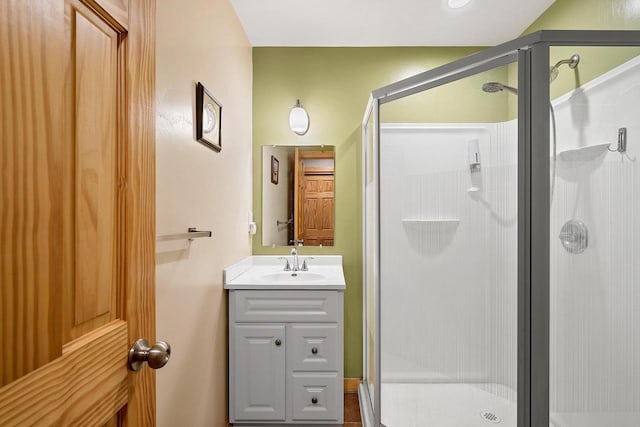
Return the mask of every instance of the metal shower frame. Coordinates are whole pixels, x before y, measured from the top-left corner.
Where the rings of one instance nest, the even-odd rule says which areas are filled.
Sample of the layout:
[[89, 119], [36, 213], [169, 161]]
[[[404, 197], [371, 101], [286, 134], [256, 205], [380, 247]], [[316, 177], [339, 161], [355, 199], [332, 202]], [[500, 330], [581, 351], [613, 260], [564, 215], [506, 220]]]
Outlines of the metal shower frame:
[[[363, 141], [363, 185], [367, 183], [368, 134], [367, 125], [372, 118], [374, 192], [374, 285], [377, 296], [374, 302], [375, 358], [374, 363], [374, 402], [370, 397], [366, 378], [359, 390], [364, 426], [380, 426], [381, 388], [380, 346], [381, 342], [380, 229], [380, 188], [379, 183], [380, 105], [390, 102], [510, 63], [518, 63], [518, 274], [517, 427], [549, 427], [549, 422], [550, 250], [550, 188], [549, 184], [550, 148], [550, 121], [548, 110], [550, 101], [549, 54], [551, 46], [640, 46], [640, 31], [560, 30], [542, 30], [377, 89], [371, 93], [362, 123]], [[366, 355], [368, 350], [367, 333], [367, 200], [363, 191], [363, 347], [363, 369], [367, 369]]]

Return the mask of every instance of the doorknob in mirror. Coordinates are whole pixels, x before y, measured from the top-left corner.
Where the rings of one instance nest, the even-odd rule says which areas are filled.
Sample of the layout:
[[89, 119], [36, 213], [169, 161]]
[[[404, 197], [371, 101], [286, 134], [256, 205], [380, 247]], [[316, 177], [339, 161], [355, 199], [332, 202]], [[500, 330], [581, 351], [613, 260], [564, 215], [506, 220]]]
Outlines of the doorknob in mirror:
[[129, 351], [128, 358], [128, 368], [133, 371], [138, 371], [146, 361], [151, 369], [159, 369], [166, 365], [170, 358], [171, 352], [171, 347], [167, 342], [161, 341], [156, 342], [153, 346], [150, 346], [148, 340], [143, 338], [137, 340], [133, 345]]

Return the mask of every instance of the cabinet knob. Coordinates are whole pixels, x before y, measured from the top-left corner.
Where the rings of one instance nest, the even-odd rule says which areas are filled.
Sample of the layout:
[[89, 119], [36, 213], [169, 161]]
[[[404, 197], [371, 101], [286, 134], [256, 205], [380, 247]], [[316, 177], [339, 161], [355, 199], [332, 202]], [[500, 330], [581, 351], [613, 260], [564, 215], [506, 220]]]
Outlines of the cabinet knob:
[[276, 339], [275, 341], [275, 345], [277, 346], [281, 346], [282, 343], [280, 339]]
[[317, 397], [313, 397], [311, 400], [312, 404], [317, 404], [318, 402], [318, 401]]
[[313, 347], [311, 350], [312, 354], [314, 354], [314, 355], [318, 353], [318, 349], [317, 347]]

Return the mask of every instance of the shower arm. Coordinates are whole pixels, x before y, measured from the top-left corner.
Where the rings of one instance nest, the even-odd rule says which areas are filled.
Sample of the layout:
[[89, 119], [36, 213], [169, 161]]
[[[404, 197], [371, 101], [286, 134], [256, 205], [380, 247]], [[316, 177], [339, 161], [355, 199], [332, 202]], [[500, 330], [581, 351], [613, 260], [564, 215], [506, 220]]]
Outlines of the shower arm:
[[574, 69], [576, 68], [580, 61], [580, 58], [578, 54], [574, 54], [568, 59], [561, 60], [556, 63], [552, 68], [556, 68], [556, 69], [560, 66], [566, 64], [568, 64], [569, 68]]

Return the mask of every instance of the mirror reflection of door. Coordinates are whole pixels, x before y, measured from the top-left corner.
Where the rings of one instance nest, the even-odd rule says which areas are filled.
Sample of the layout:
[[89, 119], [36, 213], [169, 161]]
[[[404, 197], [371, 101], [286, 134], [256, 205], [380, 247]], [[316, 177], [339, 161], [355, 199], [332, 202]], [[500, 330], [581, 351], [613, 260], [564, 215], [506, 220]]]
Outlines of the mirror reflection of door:
[[294, 192], [294, 210], [293, 214], [294, 222], [294, 235], [292, 240], [297, 244], [301, 243], [306, 246], [333, 246], [334, 242], [334, 151], [304, 150], [297, 147], [295, 151], [294, 174], [294, 188], [298, 190]]
[[282, 146], [272, 145], [262, 147], [262, 245], [269, 246], [303, 245], [308, 246], [334, 246], [335, 178], [335, 146]]

